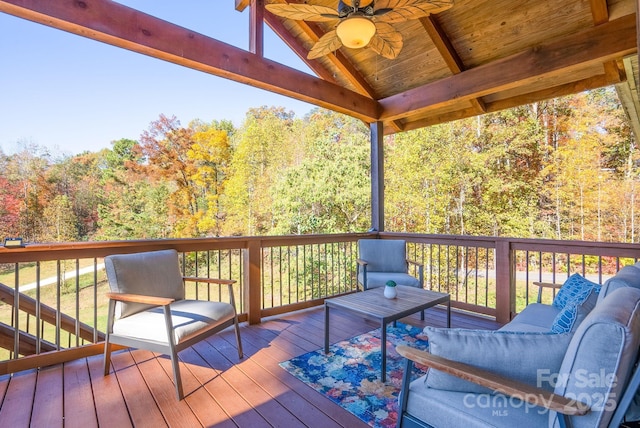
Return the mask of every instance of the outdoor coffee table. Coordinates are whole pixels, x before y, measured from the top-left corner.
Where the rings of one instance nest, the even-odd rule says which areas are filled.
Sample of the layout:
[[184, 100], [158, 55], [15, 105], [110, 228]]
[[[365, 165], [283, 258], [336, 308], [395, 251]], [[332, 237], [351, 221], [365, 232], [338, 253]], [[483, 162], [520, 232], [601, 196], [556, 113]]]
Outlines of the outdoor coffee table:
[[324, 348], [325, 354], [329, 352], [330, 308], [356, 313], [370, 319], [381, 321], [381, 347], [382, 361], [381, 374], [382, 382], [386, 382], [386, 328], [388, 324], [410, 315], [424, 310], [439, 304], [447, 304], [447, 327], [450, 327], [450, 295], [414, 287], [397, 285], [397, 297], [393, 299], [388, 299], [383, 296], [384, 286], [325, 300], [325, 325]]

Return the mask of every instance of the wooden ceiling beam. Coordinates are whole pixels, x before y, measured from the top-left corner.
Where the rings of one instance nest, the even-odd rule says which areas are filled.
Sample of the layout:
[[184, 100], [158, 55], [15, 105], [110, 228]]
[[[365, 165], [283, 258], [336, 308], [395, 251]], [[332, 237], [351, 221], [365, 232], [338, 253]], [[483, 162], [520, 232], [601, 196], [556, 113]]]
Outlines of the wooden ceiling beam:
[[[458, 74], [466, 69], [465, 65], [452, 44], [448, 36], [434, 15], [430, 15], [419, 20], [426, 31], [445, 62], [453, 74]], [[481, 98], [473, 98], [469, 100], [471, 104], [480, 114], [485, 112], [485, 106]]]
[[264, 0], [250, 0], [250, 5], [249, 24], [250, 28], [249, 47], [249, 51], [263, 58], [264, 55], [264, 28], [263, 24], [264, 20]]
[[227, 44], [112, 1], [92, 0], [58, 1], [20, 0], [0, 0], [0, 11], [19, 17], [137, 52], [204, 72], [270, 91], [349, 115], [368, 122], [376, 121], [379, 117], [380, 107], [376, 101], [355, 92]]
[[609, 17], [607, 0], [590, 0], [591, 11], [592, 13], [593, 21], [595, 25], [599, 25], [609, 21]]
[[[594, 25], [599, 25], [609, 21], [609, 16], [607, 0], [590, 0], [590, 6]], [[624, 73], [618, 66], [615, 60], [603, 62], [604, 73], [613, 80], [617, 75], [620, 80], [615, 83], [618, 83], [624, 79]]]
[[[518, 95], [507, 99], [486, 103], [487, 113], [497, 112], [506, 109], [559, 97], [573, 94], [618, 83], [615, 79], [611, 79], [605, 74], [604, 74], [546, 89], [525, 94]], [[424, 119], [404, 122], [404, 129], [407, 131], [446, 122], [472, 117], [477, 115], [473, 108], [469, 108], [440, 115], [434, 115]]]
[[509, 89], [532, 82], [543, 77], [569, 72], [574, 68], [593, 63], [603, 63], [636, 52], [637, 48], [636, 41], [635, 14], [631, 14], [573, 35], [567, 35], [507, 57], [462, 72], [444, 79], [380, 100], [383, 110], [381, 119], [387, 121], [422, 113], [466, 99], [470, 99]]

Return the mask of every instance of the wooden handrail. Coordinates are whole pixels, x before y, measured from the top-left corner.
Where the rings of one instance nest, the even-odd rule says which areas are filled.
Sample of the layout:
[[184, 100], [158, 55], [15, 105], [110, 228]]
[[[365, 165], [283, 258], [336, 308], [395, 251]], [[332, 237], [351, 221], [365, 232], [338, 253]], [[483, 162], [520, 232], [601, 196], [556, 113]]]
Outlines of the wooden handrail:
[[[36, 300], [22, 293], [19, 293], [19, 309], [33, 316], [36, 316], [36, 308], [37, 304]], [[55, 309], [40, 302], [40, 319], [56, 327], [56, 316], [57, 312]], [[75, 335], [76, 333], [76, 320], [72, 317], [60, 312], [60, 328], [63, 330]], [[12, 306], [14, 305], [15, 292], [14, 289], [4, 284], [0, 283], [0, 301]], [[78, 322], [79, 333], [79, 337], [89, 342], [94, 343], [94, 328], [82, 322]], [[104, 340], [104, 333], [98, 331], [96, 340], [100, 341]], [[10, 346], [9, 350], [13, 350], [13, 345]]]
[[[31, 355], [36, 354], [37, 350], [36, 344], [37, 340], [35, 336], [21, 331], [19, 331], [19, 347], [18, 351], [20, 355]], [[15, 328], [0, 322], [0, 348], [6, 349], [10, 351], [14, 351], [15, 335], [16, 331]], [[58, 348], [53, 344], [42, 339], [40, 341], [40, 351], [43, 352], [54, 351]]]

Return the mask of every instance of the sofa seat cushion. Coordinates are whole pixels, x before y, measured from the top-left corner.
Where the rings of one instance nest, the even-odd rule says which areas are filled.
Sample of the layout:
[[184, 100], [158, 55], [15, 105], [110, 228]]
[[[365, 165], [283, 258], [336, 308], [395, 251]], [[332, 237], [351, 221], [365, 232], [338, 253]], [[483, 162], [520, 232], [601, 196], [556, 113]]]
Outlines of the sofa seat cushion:
[[[193, 300], [180, 300], [169, 305], [171, 310], [175, 344], [178, 344], [188, 339], [192, 334], [197, 333], [209, 327], [214, 327], [233, 319], [235, 312], [233, 306], [227, 303]], [[157, 307], [114, 321], [113, 333], [117, 335], [150, 340], [166, 344], [168, 340], [163, 307]]]
[[409, 396], [407, 404], [407, 413], [423, 421], [427, 421], [429, 425], [435, 428], [450, 427], [478, 428], [495, 427], [511, 428], [516, 427], [540, 427], [547, 426], [548, 416], [544, 409], [524, 403], [515, 399], [511, 399], [500, 394], [471, 394], [464, 392], [443, 391], [430, 388], [425, 385], [425, 376], [411, 383]]
[[[421, 287], [419, 279], [411, 275], [404, 273], [382, 272], [367, 272], [367, 288], [375, 288], [385, 286], [387, 281], [392, 280], [396, 282], [396, 284], [417, 287]], [[360, 283], [364, 284], [364, 277], [362, 272], [359, 273], [358, 278]]]
[[560, 313], [560, 309], [552, 305], [548, 305], [537, 303], [533, 303], [526, 306], [523, 311], [518, 314], [511, 322], [503, 326], [499, 331], [530, 331], [549, 332], [556, 316]]
[[[564, 356], [571, 340], [572, 334], [532, 333], [459, 329], [453, 329], [426, 327], [423, 332], [429, 337], [429, 353], [490, 371], [497, 374], [532, 385], [538, 385], [539, 372], [558, 373]], [[430, 368], [426, 376], [426, 385], [432, 388], [462, 392], [491, 393], [491, 390]], [[553, 391], [553, 385], [543, 384], [538, 386]]]

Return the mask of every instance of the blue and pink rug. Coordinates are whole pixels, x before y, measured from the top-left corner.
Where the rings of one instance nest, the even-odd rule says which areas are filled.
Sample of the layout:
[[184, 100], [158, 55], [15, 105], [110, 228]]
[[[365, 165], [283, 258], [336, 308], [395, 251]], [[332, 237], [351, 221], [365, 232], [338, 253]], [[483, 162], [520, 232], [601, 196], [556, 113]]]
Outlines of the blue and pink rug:
[[[387, 383], [381, 383], [380, 372], [381, 363], [380, 342], [380, 329], [331, 345], [329, 354], [325, 355], [322, 349], [308, 353], [281, 363], [279, 365], [310, 386], [373, 427], [395, 427], [397, 416], [397, 398], [401, 385], [404, 366], [404, 360], [394, 349], [399, 344], [404, 344], [421, 349], [428, 349], [427, 337], [422, 334], [422, 329], [398, 322], [397, 327], [388, 326], [387, 331]], [[425, 371], [419, 367], [413, 372], [415, 377], [423, 375]]]

